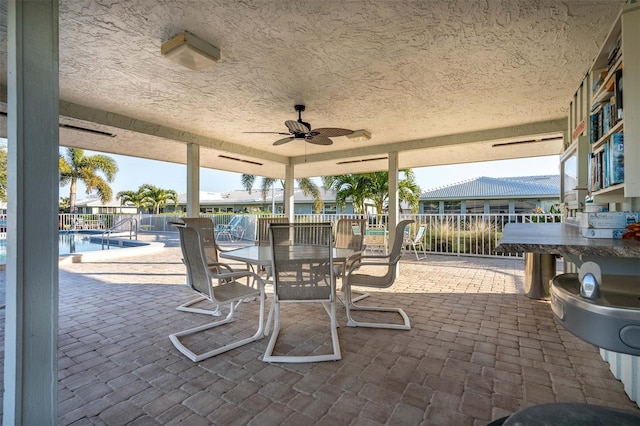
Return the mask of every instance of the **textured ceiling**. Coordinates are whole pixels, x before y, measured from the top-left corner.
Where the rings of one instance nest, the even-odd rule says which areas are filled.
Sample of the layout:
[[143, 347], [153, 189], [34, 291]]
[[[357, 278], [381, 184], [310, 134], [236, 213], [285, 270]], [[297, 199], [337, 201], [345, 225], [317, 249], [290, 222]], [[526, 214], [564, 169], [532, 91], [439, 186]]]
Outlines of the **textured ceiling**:
[[[297, 177], [387, 168], [386, 153], [400, 143], [400, 167], [409, 167], [558, 153], [561, 145], [557, 140], [496, 148], [496, 140], [557, 137], [558, 120], [566, 118], [570, 98], [592, 62], [625, 1], [619, 0], [469, 0], [375, 1], [311, 0], [213, 1], [165, 0], [111, 1], [60, 0], [60, 85], [62, 122], [112, 133], [115, 137], [96, 136], [65, 129], [60, 143], [89, 149], [180, 162], [185, 162], [185, 142], [193, 141], [202, 145], [201, 161], [204, 166], [261, 175], [284, 176], [284, 164], [295, 163]], [[272, 147], [272, 142], [283, 136], [244, 133], [248, 131], [287, 131], [283, 121], [297, 118], [293, 104], [306, 104], [303, 119], [316, 127], [342, 127], [368, 130], [373, 136], [368, 142], [354, 142], [339, 136], [326, 148], [298, 141]], [[192, 71], [162, 57], [160, 44], [185, 29], [221, 49], [221, 60], [203, 71]], [[383, 159], [338, 166], [337, 162], [372, 158]], [[220, 159], [220, 155], [253, 161], [263, 165]], [[2, 43], [6, 52], [6, 30]], [[1, 63], [6, 68], [6, 53]]]

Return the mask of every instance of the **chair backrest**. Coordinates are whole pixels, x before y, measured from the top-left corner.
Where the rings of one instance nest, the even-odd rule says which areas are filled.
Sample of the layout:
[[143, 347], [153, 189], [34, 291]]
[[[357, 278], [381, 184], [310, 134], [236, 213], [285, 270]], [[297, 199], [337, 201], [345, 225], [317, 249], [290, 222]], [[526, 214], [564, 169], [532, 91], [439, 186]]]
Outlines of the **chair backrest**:
[[413, 240], [414, 244], [421, 242], [424, 236], [426, 231], [426, 227], [425, 225], [421, 225], [418, 230]]
[[405, 241], [404, 236], [404, 231], [407, 225], [411, 224], [414, 220], [404, 220], [399, 222], [397, 226], [396, 226], [394, 239], [389, 253], [387, 257], [389, 258], [389, 266], [387, 272], [381, 277], [376, 279], [379, 287], [388, 287], [392, 285], [395, 280], [397, 264], [400, 258], [403, 245]]
[[404, 234], [405, 228], [409, 225], [415, 221], [413, 220], [402, 220], [396, 225], [394, 240], [392, 244], [390, 249], [389, 256], [390, 262], [397, 262], [399, 260], [404, 242]]
[[269, 225], [273, 223], [288, 224], [289, 222], [288, 217], [259, 217], [257, 224], [257, 235], [256, 244], [260, 246], [264, 246], [269, 245]]
[[[335, 280], [333, 270], [332, 228], [331, 223], [304, 223], [284, 224], [274, 223], [269, 228], [270, 243], [272, 250], [272, 262], [274, 289], [274, 294], [282, 301], [300, 300], [305, 301], [329, 300], [333, 297], [335, 286]], [[290, 236], [306, 232], [307, 234], [321, 237], [307, 240], [308, 242], [290, 245]]]
[[337, 221], [335, 235], [335, 248], [346, 248], [361, 251], [364, 247], [364, 238], [366, 231], [367, 223], [367, 219], [348, 219], [342, 218]]
[[193, 228], [198, 230], [198, 234], [202, 240], [203, 249], [208, 263], [218, 263], [218, 253], [219, 249], [215, 239], [214, 226], [212, 221], [210, 218], [196, 217], [191, 218], [181, 218], [186, 227]]
[[242, 223], [243, 217], [244, 216], [237, 215], [235, 216], [233, 216], [227, 225], [229, 229], [233, 230], [234, 229]]
[[211, 281], [208, 272], [207, 260], [205, 256], [203, 244], [203, 239], [196, 227], [180, 226], [178, 228], [180, 239], [180, 244], [183, 256], [183, 261], [187, 269], [188, 283], [192, 289], [210, 299], [213, 299], [213, 293]]

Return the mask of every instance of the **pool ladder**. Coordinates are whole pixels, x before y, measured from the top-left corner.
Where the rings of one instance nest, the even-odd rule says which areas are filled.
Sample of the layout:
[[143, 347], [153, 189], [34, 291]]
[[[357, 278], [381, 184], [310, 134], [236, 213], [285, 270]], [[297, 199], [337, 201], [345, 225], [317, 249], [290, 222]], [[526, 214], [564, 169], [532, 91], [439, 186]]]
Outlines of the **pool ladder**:
[[106, 245], [107, 251], [110, 246], [110, 241], [111, 235], [114, 231], [118, 231], [122, 232], [123, 225], [128, 224], [129, 226], [128, 233], [129, 231], [129, 240], [133, 239], [137, 240], [137, 228], [138, 230], [137, 222], [138, 224], [137, 218], [131, 218], [124, 219], [118, 222], [113, 226], [103, 232], [101, 238], [102, 246], [102, 250], [104, 250]]

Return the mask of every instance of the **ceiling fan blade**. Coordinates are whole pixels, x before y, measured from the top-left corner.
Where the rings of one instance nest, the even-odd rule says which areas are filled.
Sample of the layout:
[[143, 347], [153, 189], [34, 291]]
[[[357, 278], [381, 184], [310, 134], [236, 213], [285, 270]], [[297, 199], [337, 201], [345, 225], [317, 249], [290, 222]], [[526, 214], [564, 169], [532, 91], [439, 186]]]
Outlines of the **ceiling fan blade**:
[[318, 135], [316, 136], [309, 136], [305, 138], [306, 141], [313, 144], [320, 145], [329, 145], [333, 144], [333, 141], [327, 137], [323, 135]]
[[284, 138], [276, 141], [272, 144], [275, 146], [281, 145], [292, 141], [296, 138], [292, 137], [286, 137], [288, 138]]
[[310, 132], [316, 133], [319, 135], [328, 137], [332, 137], [345, 136], [353, 133], [353, 130], [346, 129], [340, 128], [317, 128], [319, 129], [314, 129]]
[[285, 124], [290, 131], [290, 132], [294, 134], [299, 133], [305, 134], [309, 132], [311, 132], [310, 131], [309, 127], [297, 121], [292, 120], [288, 120], [284, 122], [286, 123]]
[[284, 135], [288, 135], [291, 133], [279, 132], [244, 132], [242, 133], [249, 134], [271, 134]]

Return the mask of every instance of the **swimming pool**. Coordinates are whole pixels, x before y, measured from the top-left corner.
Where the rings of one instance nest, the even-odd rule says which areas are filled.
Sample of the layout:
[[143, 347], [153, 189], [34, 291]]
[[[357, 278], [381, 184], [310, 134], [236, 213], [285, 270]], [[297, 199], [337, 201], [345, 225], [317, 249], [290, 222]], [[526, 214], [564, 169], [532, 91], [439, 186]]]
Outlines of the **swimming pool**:
[[[101, 233], [76, 231], [77, 232], [63, 232], [59, 233], [59, 239], [58, 244], [60, 257], [76, 253], [82, 253], [102, 250], [103, 248], [101, 241]], [[0, 239], [0, 263], [6, 263], [6, 239]], [[109, 250], [118, 249], [123, 248], [120, 244], [112, 239], [109, 246]]]

